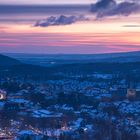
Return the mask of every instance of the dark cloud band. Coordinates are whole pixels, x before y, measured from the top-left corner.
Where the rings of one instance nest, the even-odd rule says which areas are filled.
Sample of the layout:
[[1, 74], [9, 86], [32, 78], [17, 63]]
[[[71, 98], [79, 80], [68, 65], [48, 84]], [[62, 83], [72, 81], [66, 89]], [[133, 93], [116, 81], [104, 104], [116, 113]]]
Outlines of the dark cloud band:
[[74, 15], [70, 16], [67, 16], [62, 15], [58, 16], [57, 17], [55, 16], [51, 16], [44, 20], [40, 20], [36, 22], [34, 26], [37, 27], [39, 26], [42, 27], [54, 26], [61, 25], [67, 25], [72, 24], [79, 21], [86, 21], [90, 20], [82, 15], [78, 16], [72, 16]]
[[97, 16], [97, 18], [100, 18], [108, 16], [112, 16], [119, 15], [128, 16], [133, 13], [140, 12], [140, 6], [139, 2], [135, 0], [136, 1], [128, 1], [130, 2], [125, 1], [120, 3], [118, 3], [114, 0], [100, 0], [96, 3], [91, 5], [91, 12], [95, 13]]
[[140, 24], [136, 24], [132, 25], [133, 24], [129, 25], [124, 25], [123, 27], [131, 28], [135, 28], [140, 27]]

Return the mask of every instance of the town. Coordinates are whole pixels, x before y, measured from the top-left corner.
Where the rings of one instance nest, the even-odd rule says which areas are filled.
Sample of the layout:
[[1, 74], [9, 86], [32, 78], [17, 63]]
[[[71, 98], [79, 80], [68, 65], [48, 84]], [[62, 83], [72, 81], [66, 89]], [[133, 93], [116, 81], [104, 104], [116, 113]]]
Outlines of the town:
[[140, 140], [140, 0], [0, 0], [0, 140]]
[[[8, 77], [0, 79], [0, 121], [1, 119], [0, 128], [0, 139], [13, 140], [93, 140], [91, 139], [100, 140], [140, 140], [140, 117], [139, 119], [140, 111], [140, 80], [132, 80], [125, 78], [121, 75], [117, 74], [117, 75], [105, 73], [99, 73], [95, 73], [83, 75], [79, 74], [71, 74], [70, 76], [65, 73], [63, 75], [64, 79], [49, 79], [40, 81], [38, 80], [21, 79], [14, 77]], [[62, 75], [62, 73], [58, 73], [58, 75]]]

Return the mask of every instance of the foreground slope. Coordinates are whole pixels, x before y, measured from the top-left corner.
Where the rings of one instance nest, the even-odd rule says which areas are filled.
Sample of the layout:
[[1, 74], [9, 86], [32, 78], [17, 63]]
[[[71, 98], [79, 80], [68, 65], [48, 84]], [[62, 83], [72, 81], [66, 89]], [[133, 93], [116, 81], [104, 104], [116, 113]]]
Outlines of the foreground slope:
[[9, 66], [21, 64], [19, 63], [21, 62], [13, 58], [0, 54], [0, 66]]

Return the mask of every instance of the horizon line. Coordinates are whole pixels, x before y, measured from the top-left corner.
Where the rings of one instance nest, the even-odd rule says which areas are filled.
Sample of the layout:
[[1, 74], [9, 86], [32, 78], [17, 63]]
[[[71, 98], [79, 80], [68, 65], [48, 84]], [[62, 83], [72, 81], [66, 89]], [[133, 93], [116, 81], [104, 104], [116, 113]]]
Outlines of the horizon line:
[[98, 53], [84, 53], [86, 54], [82, 53], [33, 53], [19, 52], [4, 52], [0, 53], [1, 54], [21, 54], [34, 55], [97, 55], [108, 54], [112, 54], [125, 53], [131, 53], [140, 52], [140, 50], [136, 51], [124, 51], [112, 52]]

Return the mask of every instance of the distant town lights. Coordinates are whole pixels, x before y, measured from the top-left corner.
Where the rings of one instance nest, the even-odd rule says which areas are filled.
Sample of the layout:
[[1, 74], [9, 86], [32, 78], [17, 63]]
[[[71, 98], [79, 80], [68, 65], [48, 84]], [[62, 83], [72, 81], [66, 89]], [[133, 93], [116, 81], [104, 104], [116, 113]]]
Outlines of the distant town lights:
[[6, 93], [7, 95], [6, 91], [2, 90], [0, 90], [0, 100], [6, 99]]

